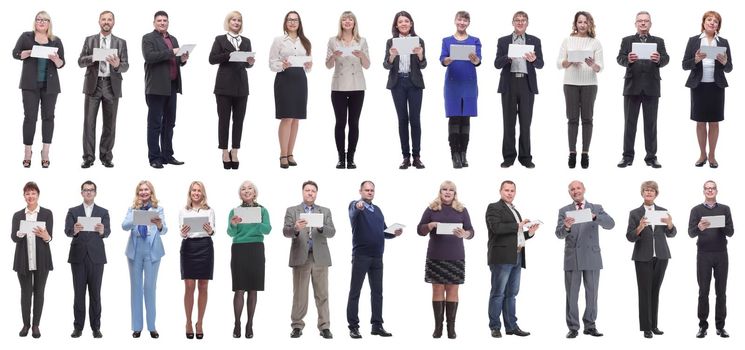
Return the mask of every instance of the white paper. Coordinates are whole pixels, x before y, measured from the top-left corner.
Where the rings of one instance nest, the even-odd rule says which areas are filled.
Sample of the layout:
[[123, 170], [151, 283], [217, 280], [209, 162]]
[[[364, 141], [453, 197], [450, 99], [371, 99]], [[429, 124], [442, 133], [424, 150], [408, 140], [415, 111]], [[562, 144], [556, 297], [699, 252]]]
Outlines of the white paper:
[[304, 67], [304, 63], [308, 62], [312, 62], [312, 57], [310, 56], [288, 56], [287, 59], [290, 64], [291, 67]]
[[725, 227], [725, 216], [723, 215], [717, 215], [715, 216], [706, 216], [702, 217], [702, 219], [708, 221], [710, 224], [709, 228], [721, 228]]
[[717, 55], [721, 53], [721, 54], [725, 54], [726, 50], [726, 47], [722, 46], [711, 46], [701, 45], [699, 50], [707, 55], [706, 58], [712, 59], [716, 59]]
[[112, 56], [117, 56], [118, 54], [118, 49], [114, 48], [114, 49], [93, 48], [92, 61], [106, 61], [107, 57]]
[[437, 226], [437, 234], [440, 235], [453, 235], [456, 228], [462, 228], [463, 224], [461, 223], [438, 223]]
[[158, 217], [158, 211], [140, 210], [133, 210], [133, 225], [150, 225], [154, 224], [150, 221], [154, 218]]
[[566, 217], [571, 217], [575, 219], [575, 220], [574, 224], [578, 224], [592, 221], [592, 213], [590, 209], [589, 208], [585, 208], [585, 209], [578, 210], [568, 211], [565, 213]]
[[567, 61], [571, 63], [584, 63], [586, 58], [590, 58], [594, 57], [594, 52], [591, 50], [568, 50], [567, 53]]
[[261, 223], [261, 207], [238, 207], [234, 209], [234, 215], [239, 216], [243, 220], [239, 223], [243, 224], [256, 223]]
[[324, 226], [324, 217], [322, 213], [300, 213], [299, 218], [301, 219], [305, 219], [308, 227], [320, 228]]
[[40, 45], [34, 45], [32, 48], [31, 57], [45, 59], [49, 59], [49, 55], [57, 53], [58, 49], [57, 47], [44, 46]]
[[384, 230], [385, 233], [395, 234], [395, 231], [399, 229], [401, 229], [403, 230], [406, 226], [402, 224], [398, 223], [393, 223]]
[[230, 53], [230, 55], [229, 62], [246, 62], [249, 57], [255, 57], [255, 52], [241, 51], [234, 51]]
[[79, 223], [83, 225], [83, 229], [80, 231], [93, 232], [91, 231], [96, 231], [95, 226], [100, 223], [101, 223], [101, 218], [99, 217], [85, 217], [81, 216], [77, 218], [77, 223]]
[[185, 44], [187, 45], [182, 45], [182, 46], [178, 48], [178, 50], [176, 54], [176, 56], [181, 56], [186, 53], [191, 54], [196, 46], [196, 44]]
[[541, 225], [544, 223], [540, 220], [531, 220], [523, 226], [523, 230], [526, 231], [530, 229], [532, 227], [536, 225]]
[[509, 46], [508, 53], [508, 57], [511, 58], [524, 58], [525, 54], [529, 53], [534, 51], [534, 45], [528, 45], [510, 44]]
[[657, 43], [641, 43], [635, 42], [637, 43], [632, 43], [632, 52], [636, 54], [638, 59], [647, 60], [651, 59], [652, 53], [657, 51]]
[[669, 216], [667, 211], [653, 210], [651, 211], [646, 211], [645, 216], [648, 222], [648, 225], [667, 225], [660, 220]]
[[413, 36], [411, 37], [400, 37], [392, 39], [392, 48], [396, 48], [399, 55], [406, 54], [413, 54], [413, 49], [420, 46], [418, 37]]
[[470, 61], [469, 55], [476, 52], [476, 45], [464, 45], [450, 44], [450, 58], [454, 60], [461, 60]]
[[341, 52], [342, 52], [342, 56], [353, 56], [353, 52], [359, 50], [360, 50], [360, 46], [356, 45], [351, 46], [347, 47], [343, 46], [338, 46], [336, 49]]
[[183, 220], [182, 225], [187, 225], [190, 229], [188, 233], [188, 238], [195, 238], [206, 237], [210, 235], [206, 232], [204, 232], [203, 225], [209, 222], [209, 216], [194, 216], [192, 217], [184, 217]]

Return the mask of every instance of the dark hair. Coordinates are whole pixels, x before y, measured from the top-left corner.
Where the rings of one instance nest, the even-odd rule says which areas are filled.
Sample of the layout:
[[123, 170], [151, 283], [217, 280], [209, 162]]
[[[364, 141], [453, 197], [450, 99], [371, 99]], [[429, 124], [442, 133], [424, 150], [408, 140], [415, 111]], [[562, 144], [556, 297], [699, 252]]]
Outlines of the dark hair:
[[313, 185], [311, 186], [315, 187], [316, 191], [318, 190], [318, 186], [317, 183], [311, 180], [308, 180], [303, 183], [301, 188], [304, 189], [306, 185]]
[[157, 17], [162, 16], [163, 16], [167, 18], [169, 17], [168, 15], [165, 11], [161, 10], [158, 10], [154, 15], [154, 21]]
[[416, 36], [416, 34], [414, 28], [414, 22], [411, 15], [408, 12], [404, 11], [399, 11], [394, 17], [392, 27], [392, 36], [395, 37], [399, 37], [400, 33], [397, 28], [397, 22], [398, 18], [402, 16], [407, 18], [410, 20], [411, 24], [411, 28], [409, 32], [410, 36]]
[[23, 190], [24, 193], [32, 190], [37, 192], [38, 195], [40, 192], [38, 185], [34, 182], [33, 181], [29, 181], [24, 185]]
[[115, 16], [113, 12], [109, 10], [104, 10], [106, 11], [101, 12], [99, 16], [99, 18], [104, 15], [107, 14], [111, 14], [113, 20], [114, 18], [115, 20]]
[[304, 34], [301, 17], [300, 17], [299, 13], [293, 10], [294, 11], [289, 11], [286, 15], [284, 19], [283, 26], [283, 31], [287, 34], [287, 21], [290, 14], [294, 14], [298, 16], [298, 24], [297, 35], [300, 40], [302, 45], [310, 57], [311, 51], [311, 43]]
[[469, 12], [462, 10], [463, 11], [458, 11], [455, 16], [455, 20], [457, 20], [458, 17], [461, 17], [469, 21], [470, 23], [470, 16]]
[[94, 187], [94, 191], [97, 190], [97, 186], [94, 182], [90, 180], [87, 180], [81, 184], [81, 191], [83, 190], [85, 185], [92, 185]]
[[515, 187], [516, 187], [515, 183], [513, 181], [509, 180], [505, 180], [501, 183], [500, 188], [500, 192], [506, 184], [509, 184]]
[[375, 184], [370, 180], [364, 180], [366, 181], [362, 181], [360, 185], [360, 189], [362, 189], [365, 184], [368, 183], [372, 185], [374, 188], [375, 186]]

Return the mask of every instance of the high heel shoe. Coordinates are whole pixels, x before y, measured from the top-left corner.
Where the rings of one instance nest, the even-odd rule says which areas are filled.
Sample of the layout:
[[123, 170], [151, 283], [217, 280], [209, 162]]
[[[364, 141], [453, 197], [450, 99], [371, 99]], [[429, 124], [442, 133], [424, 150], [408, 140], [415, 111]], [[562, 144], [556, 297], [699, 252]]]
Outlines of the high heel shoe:
[[23, 166], [25, 168], [30, 168], [31, 164], [32, 151], [27, 151], [29, 152], [24, 155]]
[[705, 157], [701, 160], [697, 161], [694, 165], [696, 167], [703, 167], [707, 162], [708, 158], [706, 157]]
[[241, 336], [241, 326], [240, 322], [235, 322], [234, 324], [233, 335], [232, 333], [233, 338], [240, 338]]
[[[279, 157], [280, 163], [280, 168], [285, 169], [289, 168], [290, 165], [288, 160], [288, 156], [281, 156]], [[285, 162], [282, 161], [284, 158]]]
[[193, 339], [195, 335], [194, 333], [188, 333], [188, 332], [185, 334], [187, 339]]
[[[239, 163], [237, 155], [238, 154], [236, 153], [234, 158], [233, 154], [233, 150], [232, 149], [230, 153], [229, 153], [231, 160], [231, 169], [238, 169], [239, 167]], [[237, 152], [237, 150], [235, 151]]]
[[41, 160], [41, 167], [44, 168], [49, 168], [50, 162], [49, 160]]
[[228, 153], [228, 161], [225, 161], [224, 155], [222, 160], [223, 166], [225, 170], [228, 170], [232, 168], [232, 157], [230, 153]]
[[195, 325], [196, 335], [196, 339], [203, 339], [204, 335], [200, 322]]
[[297, 166], [298, 164], [296, 163], [292, 154], [288, 154], [290, 155], [287, 155], [288, 165], [291, 166]]

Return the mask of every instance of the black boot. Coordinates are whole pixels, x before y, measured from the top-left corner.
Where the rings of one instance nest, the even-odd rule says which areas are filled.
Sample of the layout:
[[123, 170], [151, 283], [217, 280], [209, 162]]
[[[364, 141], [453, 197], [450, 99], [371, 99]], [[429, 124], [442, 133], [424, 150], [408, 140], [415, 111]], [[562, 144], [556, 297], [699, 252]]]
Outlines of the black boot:
[[435, 328], [433, 334], [432, 333], [433, 338], [441, 338], [443, 330], [443, 326], [445, 307], [445, 301], [432, 301], [433, 308], [435, 321]]
[[455, 320], [458, 306], [458, 302], [445, 302], [446, 309], [447, 329], [448, 339], [456, 339], [455, 324]]
[[462, 151], [460, 152], [461, 164], [463, 168], [465, 168], [469, 166], [466, 156], [466, 151]]
[[461, 153], [455, 150], [451, 150], [451, 157], [454, 169], [458, 169], [462, 168], [462, 166]]
[[582, 153], [581, 155], [581, 159], [580, 163], [582, 168], [586, 170], [589, 166], [589, 157], [588, 153]]
[[467, 149], [470, 137], [470, 125], [461, 126], [460, 143], [461, 163], [464, 168], [468, 167], [469, 165], [466, 157]]
[[347, 165], [347, 169], [356, 169], [357, 167], [355, 163], [354, 162], [354, 151], [348, 151], [346, 157]]
[[345, 169], [346, 165], [345, 162], [346, 156], [345, 158], [345, 153], [341, 152], [338, 155], [338, 163], [337, 161], [336, 169]]
[[575, 152], [571, 152], [569, 153], [568, 162], [568, 166], [570, 169], [574, 169], [576, 166], [576, 159], [577, 153]]

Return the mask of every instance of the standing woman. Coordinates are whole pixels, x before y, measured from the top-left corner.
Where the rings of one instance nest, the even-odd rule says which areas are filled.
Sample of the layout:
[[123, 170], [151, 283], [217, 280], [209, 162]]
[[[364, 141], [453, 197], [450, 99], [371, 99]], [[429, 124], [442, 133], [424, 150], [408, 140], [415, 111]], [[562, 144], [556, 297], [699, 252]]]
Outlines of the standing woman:
[[[280, 167], [284, 169], [297, 165], [292, 154], [294, 149], [300, 119], [306, 119], [308, 93], [306, 73], [312, 69], [311, 52], [311, 44], [304, 34], [301, 20], [299, 14], [293, 10], [286, 14], [283, 25], [284, 35], [274, 39], [270, 52], [270, 69], [277, 73], [274, 84], [274, 88], [276, 119], [280, 119], [278, 134], [280, 149]], [[296, 61], [307, 60], [301, 66], [293, 64], [291, 60]]]
[[[197, 339], [202, 339], [204, 335], [203, 330], [203, 319], [206, 307], [208, 294], [208, 282], [213, 278], [214, 258], [214, 251], [212, 239], [214, 232], [215, 217], [214, 212], [207, 203], [206, 189], [201, 181], [194, 181], [190, 184], [185, 208], [181, 209], [179, 215], [179, 221], [181, 225], [180, 233], [183, 238], [180, 251], [181, 277], [185, 284], [184, 304], [186, 315], [186, 339], [193, 339], [195, 334], [192, 325], [192, 313], [194, 302], [194, 291], [197, 286], [199, 291], [198, 304], [198, 318], [195, 326]], [[200, 227], [191, 227], [184, 223], [184, 218], [199, 217], [206, 218], [207, 222]]]
[[[14, 259], [13, 269], [17, 274], [21, 289], [21, 306], [23, 326], [19, 333], [19, 337], [26, 337], [31, 327], [33, 338], [39, 338], [41, 334], [39, 328], [44, 302], [44, 292], [49, 271], [53, 270], [53, 264], [49, 244], [52, 239], [53, 223], [53, 216], [51, 210], [38, 206], [39, 188], [35, 182], [27, 182], [23, 189], [24, 198], [27, 204], [25, 208], [13, 214], [12, 222], [11, 238], [16, 245]], [[36, 222], [46, 224], [43, 226], [37, 224], [31, 231], [36, 238], [32, 240], [35, 247], [35, 257], [28, 257], [28, 245], [29, 237], [26, 237], [27, 232], [20, 233], [21, 220]], [[33, 297], [33, 320], [31, 316], [32, 295]]]
[[[576, 146], [579, 128], [580, 116], [582, 121], [582, 152], [580, 164], [583, 169], [589, 168], [589, 148], [592, 136], [594, 105], [597, 93], [597, 73], [603, 69], [603, 57], [602, 46], [596, 38], [594, 19], [589, 12], [580, 11], [575, 14], [570, 36], [563, 41], [557, 61], [558, 69], [565, 69], [564, 78], [564, 91], [566, 106], [566, 113], [568, 121], [568, 141], [569, 147], [568, 168], [576, 168], [577, 152]], [[569, 62], [569, 54], [573, 51], [591, 51], [592, 55], [584, 58], [584, 62]]]
[[[392, 28], [392, 39], [387, 39], [385, 58], [382, 66], [389, 71], [387, 87], [391, 92], [398, 118], [399, 135], [403, 157], [403, 161], [398, 169], [406, 169], [413, 165], [419, 170], [425, 167], [420, 158], [420, 148], [421, 134], [420, 115], [424, 85], [421, 69], [426, 68], [427, 63], [425, 53], [424, 41], [419, 37], [419, 46], [413, 49], [411, 53], [399, 53], [397, 49], [393, 47], [393, 38], [401, 37], [415, 37], [414, 22], [410, 14], [405, 11], [400, 11], [394, 17]], [[409, 142], [409, 123], [411, 127], [411, 146]], [[410, 158], [413, 154], [413, 164]]]
[[[142, 180], [137, 184], [132, 206], [128, 210], [122, 225], [123, 230], [131, 232], [125, 251], [128, 260], [131, 288], [131, 326], [133, 338], [139, 338], [143, 327], [143, 297], [145, 303], [147, 327], [152, 338], [158, 338], [159, 334], [155, 328], [156, 308], [156, 285], [160, 261], [165, 254], [163, 245], [160, 236], [167, 233], [163, 209], [159, 204], [153, 185], [148, 180]], [[150, 220], [150, 224], [144, 225], [134, 225], [134, 211], [148, 211], [157, 213]]]
[[659, 193], [658, 184], [654, 181], [646, 181], [641, 184], [641, 194], [643, 198], [643, 205], [630, 212], [626, 237], [634, 246], [632, 257], [635, 263], [638, 291], [639, 315], [640, 329], [644, 334], [644, 338], [651, 338], [655, 335], [665, 334], [658, 327], [658, 317], [659, 293], [668, 263], [671, 256], [667, 242], [667, 237], [674, 237], [677, 231], [668, 212], [663, 215], [662, 224], [652, 225], [648, 217], [654, 211], [667, 211], [666, 209], [656, 205], [655, 200]]
[[[719, 134], [719, 122], [724, 120], [725, 89], [728, 85], [725, 74], [732, 71], [731, 53], [728, 41], [718, 35], [721, 28], [721, 15], [715, 11], [707, 11], [703, 16], [701, 26], [702, 33], [689, 38], [682, 63], [683, 70], [691, 70], [685, 86], [691, 88], [691, 113], [690, 118], [696, 122], [696, 131], [700, 152], [700, 156], [694, 165], [701, 168], [708, 161], [711, 168], [718, 168], [718, 163], [715, 157], [715, 152]], [[718, 54], [714, 57], [709, 57], [701, 48], [708, 46], [724, 47], [726, 51]], [[709, 147], [708, 156], [706, 151], [707, 139]]]
[[[246, 69], [253, 67], [255, 57], [248, 57], [245, 62], [230, 62], [232, 52], [239, 51], [248, 52], [252, 51], [250, 39], [240, 35], [243, 23], [241, 13], [237, 11], [231, 11], [225, 16], [224, 29], [228, 32], [224, 35], [218, 35], [215, 39], [209, 57], [210, 64], [219, 64], [215, 84], [214, 92], [216, 99], [218, 118], [218, 148], [222, 150], [222, 160], [224, 169], [239, 169], [238, 151], [241, 142], [244, 120], [249, 92]], [[228, 152], [228, 141], [230, 128], [231, 112], [233, 121], [231, 150]]]
[[[13, 50], [13, 57], [23, 61], [23, 67], [19, 87], [22, 91], [22, 96], [24, 111], [23, 129], [24, 155], [23, 166], [28, 169], [31, 164], [32, 148], [38, 116], [39, 107], [41, 104], [42, 128], [42, 139], [41, 164], [43, 168], [49, 168], [49, 149], [52, 139], [54, 128], [54, 112], [56, 104], [57, 96], [61, 91], [57, 69], [64, 67], [64, 49], [61, 41], [58, 36], [53, 35], [51, 18], [47, 12], [41, 11], [36, 14], [33, 31], [25, 32], [21, 34]], [[57, 49], [56, 53], [49, 54], [48, 59], [30, 57], [34, 46], [52, 47]]]
[[[470, 130], [470, 116], [477, 116], [477, 104], [478, 90], [477, 77], [475, 68], [481, 64], [481, 41], [476, 37], [470, 36], [466, 31], [470, 23], [470, 14], [465, 11], [458, 11], [455, 16], [456, 33], [452, 36], [443, 38], [440, 59], [441, 64], [447, 67], [445, 78], [444, 93], [446, 115], [448, 119], [448, 140], [450, 145], [452, 162], [455, 169], [469, 166], [466, 156]], [[470, 45], [475, 47], [475, 51], [470, 53], [467, 60], [453, 60], [450, 50], [452, 45]]]
[[[450, 339], [456, 338], [455, 321], [459, 298], [458, 293], [459, 285], [465, 283], [465, 254], [463, 240], [473, 238], [474, 232], [468, 211], [458, 199], [456, 185], [450, 181], [445, 181], [440, 186], [439, 194], [432, 202], [424, 212], [418, 226], [418, 234], [422, 236], [430, 235], [425, 268], [425, 282], [432, 284], [432, 302], [435, 320], [435, 329], [432, 336], [439, 339], [442, 335], [442, 324], [444, 314], [447, 319], [447, 334]], [[455, 228], [450, 232], [438, 232], [437, 228], [440, 223], [462, 224], [461, 228]]]
[[231, 262], [232, 288], [234, 292], [234, 298], [233, 303], [235, 320], [233, 332], [233, 338], [241, 338], [241, 317], [244, 304], [244, 292], [248, 292], [246, 307], [247, 317], [245, 332], [245, 338], [253, 338], [253, 321], [257, 300], [257, 291], [264, 291], [265, 261], [263, 238], [271, 232], [270, 218], [267, 210], [256, 202], [258, 191], [255, 185], [249, 181], [244, 181], [239, 188], [239, 196], [241, 200], [241, 207], [256, 207], [260, 208], [261, 221], [257, 223], [242, 223], [243, 219], [235, 213], [235, 209], [230, 210], [227, 234], [234, 239], [231, 249]]
[[[340, 18], [338, 34], [330, 38], [328, 44], [326, 63], [326, 68], [336, 67], [332, 78], [331, 99], [334, 110], [336, 121], [334, 134], [338, 155], [337, 169], [355, 169], [354, 156], [359, 135], [359, 120], [364, 100], [366, 85], [362, 68], [368, 69], [370, 65], [367, 41], [359, 35], [356, 16], [350, 11], [346, 11], [341, 14]], [[345, 152], [345, 132], [347, 121], [349, 125], [348, 146]]]

